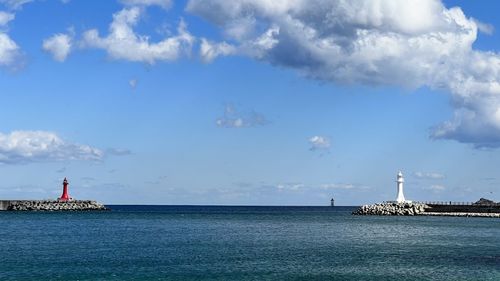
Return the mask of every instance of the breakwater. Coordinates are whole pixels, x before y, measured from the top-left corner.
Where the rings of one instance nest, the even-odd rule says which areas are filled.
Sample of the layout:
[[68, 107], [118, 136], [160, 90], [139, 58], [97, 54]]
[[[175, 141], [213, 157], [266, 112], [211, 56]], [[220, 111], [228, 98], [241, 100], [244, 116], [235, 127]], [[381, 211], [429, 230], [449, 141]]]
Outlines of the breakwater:
[[500, 204], [486, 199], [482, 198], [478, 201], [470, 204], [451, 202], [430, 202], [426, 203], [418, 202], [403, 202], [405, 203], [387, 202], [362, 206], [352, 213], [354, 215], [376, 215], [399, 216], [412, 216], [416, 215], [439, 216], [473, 217], [495, 217], [500, 218]]
[[65, 201], [59, 200], [0, 200], [0, 210], [5, 211], [93, 211], [110, 210], [104, 206], [104, 205], [92, 200], [69, 200]]
[[424, 204], [416, 203], [404, 202], [406, 203], [381, 203], [370, 205], [364, 205], [352, 213], [354, 215], [376, 215], [399, 216], [411, 216], [418, 215], [424, 213], [428, 206]]

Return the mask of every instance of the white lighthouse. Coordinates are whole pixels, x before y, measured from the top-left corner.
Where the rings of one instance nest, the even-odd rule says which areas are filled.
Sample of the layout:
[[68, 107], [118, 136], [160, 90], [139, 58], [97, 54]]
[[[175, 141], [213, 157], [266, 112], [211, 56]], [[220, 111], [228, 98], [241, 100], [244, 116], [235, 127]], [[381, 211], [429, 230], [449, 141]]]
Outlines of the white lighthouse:
[[403, 190], [403, 186], [404, 180], [403, 175], [401, 171], [399, 171], [397, 175], [397, 181], [396, 179], [397, 185], [397, 197], [396, 201], [397, 203], [401, 203], [408, 202], [407, 199], [406, 201], [404, 195]]

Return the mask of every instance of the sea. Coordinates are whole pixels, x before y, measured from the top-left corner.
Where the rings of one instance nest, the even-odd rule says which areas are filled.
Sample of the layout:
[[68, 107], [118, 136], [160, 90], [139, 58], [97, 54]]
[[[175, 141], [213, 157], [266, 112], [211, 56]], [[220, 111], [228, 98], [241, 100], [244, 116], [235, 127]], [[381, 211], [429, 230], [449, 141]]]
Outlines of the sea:
[[412, 217], [351, 216], [356, 207], [176, 206], [125, 206], [111, 205], [111, 212], [0, 212], [0, 280], [403, 280], [500, 280], [500, 220], [492, 218], [437, 217], [416, 216]]

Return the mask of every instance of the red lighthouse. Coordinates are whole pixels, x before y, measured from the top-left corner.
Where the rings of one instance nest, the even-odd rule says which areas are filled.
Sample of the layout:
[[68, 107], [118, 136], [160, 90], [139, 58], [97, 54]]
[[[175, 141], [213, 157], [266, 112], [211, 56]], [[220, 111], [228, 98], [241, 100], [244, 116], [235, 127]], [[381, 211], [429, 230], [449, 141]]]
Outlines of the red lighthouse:
[[63, 191], [62, 195], [59, 199], [59, 200], [66, 201], [72, 199], [69, 197], [68, 190], [68, 182], [66, 178], [64, 178], [63, 185]]

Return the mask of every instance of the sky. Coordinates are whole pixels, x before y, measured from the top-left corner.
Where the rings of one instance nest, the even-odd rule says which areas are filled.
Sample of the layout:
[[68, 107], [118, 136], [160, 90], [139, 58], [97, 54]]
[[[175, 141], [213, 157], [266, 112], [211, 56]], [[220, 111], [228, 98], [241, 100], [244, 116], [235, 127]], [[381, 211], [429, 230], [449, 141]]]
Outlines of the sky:
[[0, 199], [46, 199], [60, 196], [64, 176], [70, 181], [70, 195], [76, 199], [92, 199], [109, 204], [329, 205], [332, 196], [338, 205], [357, 205], [396, 199], [396, 173], [401, 170], [405, 177], [405, 197], [418, 201], [475, 201], [482, 197], [500, 201], [500, 66], [498, 1], [381, 0], [377, 1], [266, 0], [123, 0], [113, 1], [55, 0], [0, 0]]

